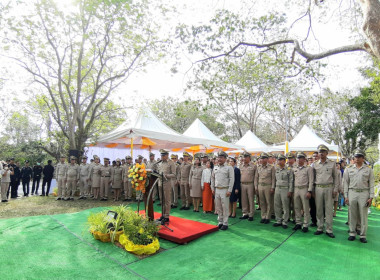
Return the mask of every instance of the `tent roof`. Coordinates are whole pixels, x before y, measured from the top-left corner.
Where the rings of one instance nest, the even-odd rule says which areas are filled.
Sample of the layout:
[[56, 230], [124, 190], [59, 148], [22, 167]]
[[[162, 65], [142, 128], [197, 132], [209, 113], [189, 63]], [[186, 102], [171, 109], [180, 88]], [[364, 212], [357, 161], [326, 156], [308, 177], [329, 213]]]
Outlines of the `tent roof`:
[[194, 121], [189, 127], [183, 134], [185, 136], [190, 137], [194, 137], [198, 138], [203, 139], [203, 145], [211, 146], [215, 146], [228, 148], [235, 149], [240, 149], [241, 147], [240, 145], [236, 145], [229, 143], [226, 142], [221, 139], [214, 134], [197, 118]]
[[252, 131], [248, 130], [242, 138], [235, 143], [238, 145], [239, 145], [243, 146], [246, 151], [249, 152], [257, 152], [262, 151], [264, 152], [268, 151], [268, 146], [257, 137]]

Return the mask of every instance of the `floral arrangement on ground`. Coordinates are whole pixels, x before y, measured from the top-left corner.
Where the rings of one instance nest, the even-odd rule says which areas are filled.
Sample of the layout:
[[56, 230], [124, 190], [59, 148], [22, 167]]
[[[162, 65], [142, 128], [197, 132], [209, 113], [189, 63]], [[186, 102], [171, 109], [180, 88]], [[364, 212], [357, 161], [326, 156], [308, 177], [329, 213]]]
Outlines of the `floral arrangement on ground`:
[[103, 242], [109, 242], [113, 243], [129, 252], [139, 255], [150, 255], [155, 253], [159, 250], [160, 246], [157, 236], [158, 235], [159, 227], [154, 221], [150, 221], [146, 216], [140, 215], [126, 206], [122, 205], [111, 208], [111, 216], [108, 209], [95, 213], [90, 214], [87, 221], [90, 233], [92, 234], [94, 238]]

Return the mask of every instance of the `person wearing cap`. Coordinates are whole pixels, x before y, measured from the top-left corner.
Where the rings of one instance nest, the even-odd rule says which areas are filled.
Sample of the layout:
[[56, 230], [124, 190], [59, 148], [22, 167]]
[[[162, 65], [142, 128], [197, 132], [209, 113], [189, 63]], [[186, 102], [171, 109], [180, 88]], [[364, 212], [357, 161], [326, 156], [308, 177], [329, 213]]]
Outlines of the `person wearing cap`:
[[313, 234], [317, 235], [321, 235], [323, 233], [324, 223], [326, 223], [326, 235], [331, 238], [335, 238], [335, 235], [333, 233], [333, 199], [337, 194], [339, 186], [338, 172], [335, 166], [335, 162], [331, 161], [327, 157], [329, 150], [327, 146], [322, 144], [318, 146], [318, 150], [320, 159], [313, 163], [313, 168], [315, 176], [315, 196], [317, 224], [317, 231]]
[[14, 169], [12, 169], [9, 167], [10, 166], [6, 164], [2, 167], [4, 168], [0, 170], [1, 180], [1, 202], [4, 202], [2, 203], [8, 202], [8, 197], [7, 193], [9, 189], [9, 187], [11, 180], [11, 175], [14, 175]]
[[[146, 164], [146, 169], [149, 169], [153, 171], [157, 172], [158, 166], [157, 161], [155, 159], [155, 154], [151, 152], [149, 154], [149, 160]], [[152, 197], [154, 203], [157, 195], [157, 188], [154, 188], [153, 190]]]
[[354, 241], [358, 232], [356, 230], [358, 220], [360, 223], [360, 242], [367, 243], [366, 235], [368, 227], [368, 209], [371, 205], [374, 197], [374, 172], [369, 166], [364, 163], [365, 159], [365, 153], [361, 151], [356, 151], [354, 155], [355, 159], [355, 163], [353, 165], [346, 167], [343, 178], [344, 192], [345, 202], [349, 207], [349, 234], [348, 241]]
[[121, 165], [121, 159], [117, 158], [115, 167], [113, 167], [113, 173], [112, 188], [113, 188], [115, 192], [115, 196], [114, 201], [119, 201], [122, 187], [123, 181], [122, 174], [123, 176], [123, 169]]
[[43, 169], [40, 163], [41, 162], [37, 162], [37, 163], [33, 168], [33, 177], [32, 190], [31, 195], [38, 195], [38, 191]]
[[231, 194], [234, 184], [234, 171], [232, 167], [225, 162], [228, 156], [224, 151], [218, 152], [218, 164], [214, 166], [211, 178], [211, 188], [215, 197], [215, 208], [218, 215], [218, 225], [219, 229], [224, 230], [228, 230], [229, 204], [229, 198]]
[[23, 192], [25, 197], [28, 197], [30, 189], [30, 182], [32, 177], [33, 171], [31, 167], [29, 165], [29, 160], [27, 160], [25, 161], [25, 165], [21, 170], [21, 179], [23, 188]]
[[66, 183], [66, 175], [68, 167], [68, 164], [65, 162], [66, 158], [64, 155], [61, 155], [60, 160], [55, 169], [55, 177], [57, 182], [58, 192], [56, 201], [57, 200], [63, 200], [65, 195]]
[[[307, 165], [306, 156], [302, 151], [297, 153], [298, 164], [293, 167], [294, 179], [294, 202], [295, 218], [296, 224], [293, 230], [297, 230], [302, 228], [302, 232], [306, 233], [308, 230], [310, 218], [310, 214], [309, 209], [310, 208], [309, 201], [312, 195], [314, 179], [314, 175], [312, 167]], [[304, 216], [303, 223], [302, 220], [302, 211], [303, 209]]]
[[124, 190], [124, 201], [131, 201], [132, 197], [132, 186], [131, 182], [128, 177], [129, 173], [128, 173], [130, 168], [132, 165], [132, 157], [130, 156], [126, 156], [125, 158], [126, 162], [124, 166], [123, 167], [123, 171], [122, 175]]
[[176, 167], [174, 162], [168, 159], [169, 151], [162, 149], [160, 151], [161, 157], [161, 161], [158, 165], [158, 173], [163, 175], [163, 178], [159, 177], [159, 186], [162, 186], [163, 190], [163, 197], [162, 202], [164, 206], [162, 216], [157, 220], [165, 222], [169, 222], [169, 219], [171, 207], [171, 203], [172, 181], [176, 176]]
[[88, 164], [87, 163], [87, 156], [83, 156], [82, 158], [82, 162], [79, 167], [80, 171], [80, 183], [79, 181], [80, 187], [80, 195], [79, 199], [85, 199], [90, 196], [89, 181], [90, 169], [92, 167]]
[[177, 208], [178, 206], [178, 183], [180, 179], [180, 166], [178, 162], [178, 156], [174, 154], [171, 155], [171, 160], [175, 163], [176, 169], [176, 174], [175, 178], [172, 179], [172, 200], [171, 208]]
[[274, 193], [275, 197], [274, 210], [275, 210], [276, 222], [272, 225], [275, 227], [281, 226], [285, 229], [289, 228], [287, 225], [289, 218], [289, 201], [294, 191], [293, 171], [290, 167], [286, 166], [286, 155], [279, 154], [277, 158], [278, 160], [278, 165], [276, 166], [275, 179], [275, 187], [271, 189], [271, 193]]
[[110, 161], [110, 159], [108, 158], [104, 158], [104, 164], [100, 169], [100, 177], [101, 175], [100, 184], [100, 193], [101, 201], [107, 201], [108, 199], [110, 187], [111, 183], [112, 185], [113, 177], [113, 167], [109, 165]]
[[90, 170], [90, 175], [89, 180], [91, 184], [93, 195], [93, 199], [96, 200], [99, 198], [100, 189], [101, 179], [101, 170], [102, 166], [100, 162], [100, 158], [98, 156], [94, 156], [94, 162], [91, 167]]
[[75, 194], [80, 177], [80, 169], [76, 162], [76, 157], [74, 156], [70, 156], [70, 163], [67, 168], [66, 177], [66, 183], [65, 200], [74, 200], [74, 194]]
[[[286, 166], [290, 167], [292, 169], [297, 166], [296, 160], [296, 156], [294, 153], [290, 152], [289, 151], [286, 155], [287, 161]], [[289, 217], [293, 219], [293, 223], [295, 223], [295, 214], [294, 205], [294, 201], [293, 199], [289, 199]]]
[[199, 157], [195, 157], [195, 161], [190, 170], [189, 179], [190, 185], [189, 183], [190, 193], [191, 198], [192, 196], [194, 208], [193, 212], [199, 212], [200, 198], [202, 195], [202, 188], [201, 184], [202, 174], [204, 168], [201, 165], [201, 161]]
[[180, 194], [182, 206], [179, 210], [188, 210], [190, 209], [189, 204], [190, 206], [190, 195], [189, 182], [189, 178], [191, 167], [191, 163], [189, 160], [190, 156], [189, 153], [185, 152], [184, 151], [183, 156], [184, 160], [180, 167]]
[[251, 162], [251, 154], [247, 152], [243, 152], [244, 163], [240, 166], [241, 180], [241, 193], [242, 215], [239, 219], [248, 219], [249, 221], [253, 221], [255, 206], [254, 193], [255, 195], [254, 183], [255, 175], [257, 170], [257, 166], [253, 165]]
[[[54, 168], [52, 164], [52, 160], [48, 160], [47, 165], [44, 166], [43, 171], [43, 177], [42, 188], [42, 192], [41, 196], [48, 196], [50, 191], [51, 182], [53, 178], [54, 174]], [[45, 185], [47, 186], [46, 189], [46, 193], [45, 190]]]
[[275, 176], [276, 172], [274, 167], [268, 163], [268, 157], [269, 157], [267, 153], [261, 153], [260, 158], [262, 163], [257, 167], [257, 171], [255, 174], [255, 183], [254, 183], [256, 190], [259, 194], [261, 213], [261, 219], [260, 223], [269, 224], [272, 213], [271, 193], [271, 189], [274, 189], [275, 185]]
[[208, 161], [208, 157], [207, 153], [202, 153], [201, 158], [200, 156], [201, 160], [201, 165], [203, 169], [207, 168], [206, 165]]
[[203, 211], [203, 213], [208, 213], [212, 212], [214, 208], [214, 204], [212, 192], [210, 185], [211, 185], [211, 177], [212, 171], [214, 166], [211, 160], [208, 160], [206, 164], [206, 168], [203, 169], [202, 174], [201, 182], [202, 190]]

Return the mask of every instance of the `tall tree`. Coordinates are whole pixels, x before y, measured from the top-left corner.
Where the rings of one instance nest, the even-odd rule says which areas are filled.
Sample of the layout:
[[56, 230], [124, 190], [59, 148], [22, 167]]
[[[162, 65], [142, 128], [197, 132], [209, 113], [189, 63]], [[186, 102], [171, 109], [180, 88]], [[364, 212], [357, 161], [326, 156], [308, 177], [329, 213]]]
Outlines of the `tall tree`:
[[[69, 149], [76, 150], [82, 150], [86, 142], [94, 133], [94, 126], [97, 120], [111, 111], [115, 110], [114, 104], [110, 100], [112, 92], [128, 79], [134, 72], [143, 69], [149, 63], [161, 57], [165, 42], [159, 39], [157, 34], [159, 27], [155, 20], [161, 7], [145, 0], [135, 1], [78, 0], [73, 2], [72, 6], [64, 8], [65, 3], [52, 0], [39, 0], [34, 2], [22, 1], [17, 2], [11, 11], [5, 16], [7, 25], [3, 29], [3, 35], [6, 39], [3, 45], [7, 55], [11, 58], [31, 76], [36, 85], [40, 85], [35, 90], [41, 90], [40, 94], [36, 96], [38, 106], [37, 110], [44, 110], [47, 116], [47, 120], [59, 127], [61, 135], [67, 140]], [[25, 4], [30, 8], [22, 10]], [[156, 15], [150, 12], [155, 9]]]

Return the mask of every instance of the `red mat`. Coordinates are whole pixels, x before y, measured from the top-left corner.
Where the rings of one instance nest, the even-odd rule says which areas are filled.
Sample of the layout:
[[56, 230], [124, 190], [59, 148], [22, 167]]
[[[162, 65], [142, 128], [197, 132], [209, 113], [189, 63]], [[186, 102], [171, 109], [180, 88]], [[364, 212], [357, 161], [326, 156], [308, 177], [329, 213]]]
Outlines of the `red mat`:
[[[185, 244], [202, 236], [219, 230], [217, 226], [204, 223], [182, 218], [177, 217], [173, 216], [170, 216], [170, 222], [166, 225], [174, 231], [172, 232], [162, 225], [158, 234], [161, 238], [180, 244]], [[153, 218], [158, 219], [162, 214], [155, 212]]]

